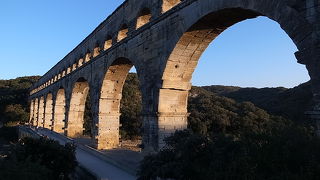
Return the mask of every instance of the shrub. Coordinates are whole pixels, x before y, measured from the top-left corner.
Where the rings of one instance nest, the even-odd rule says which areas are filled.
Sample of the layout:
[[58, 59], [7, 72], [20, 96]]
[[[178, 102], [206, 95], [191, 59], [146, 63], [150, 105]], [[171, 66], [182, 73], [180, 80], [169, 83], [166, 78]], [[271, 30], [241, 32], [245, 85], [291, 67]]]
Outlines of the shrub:
[[47, 168], [39, 163], [37, 162], [32, 162], [29, 158], [24, 161], [18, 161], [14, 158], [10, 158], [12, 159], [0, 160], [0, 174], [1, 180], [22, 180], [20, 179], [27, 180], [42, 180], [46, 179], [48, 180], [53, 179], [52, 176], [52, 171]]
[[39, 164], [50, 170], [52, 175], [52, 179], [59, 179], [59, 177], [64, 177], [64, 179], [67, 179], [69, 173], [73, 172], [73, 171], [77, 165], [75, 154], [75, 146], [71, 144], [67, 144], [63, 146], [58, 143], [57, 141], [51, 140], [44, 138], [37, 139], [27, 138], [23, 138], [19, 142], [14, 148], [9, 158], [18, 160], [18, 162], [25, 163], [29, 161], [34, 162], [39, 162]]
[[216, 134], [209, 137], [195, 134], [190, 131], [186, 131], [176, 132], [175, 135], [166, 139], [167, 146], [157, 154], [148, 156], [143, 160], [138, 174], [140, 180], [147, 180], [159, 178], [170, 178], [178, 180], [205, 180], [209, 179], [214, 180], [258, 180], [313, 180], [320, 179], [320, 141], [318, 137], [313, 136], [307, 128], [290, 125], [285, 126], [276, 124], [271, 124], [265, 131], [257, 133], [253, 132], [244, 133], [239, 139], [229, 136]]

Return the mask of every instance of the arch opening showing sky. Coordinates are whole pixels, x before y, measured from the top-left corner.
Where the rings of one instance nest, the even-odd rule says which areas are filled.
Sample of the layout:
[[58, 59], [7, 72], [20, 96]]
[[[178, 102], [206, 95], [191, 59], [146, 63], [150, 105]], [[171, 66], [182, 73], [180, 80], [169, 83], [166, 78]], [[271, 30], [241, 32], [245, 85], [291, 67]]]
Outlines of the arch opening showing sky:
[[294, 53], [298, 50], [293, 42], [277, 22], [265, 17], [260, 17], [243, 21], [232, 26], [217, 37], [206, 50], [200, 59], [199, 63], [193, 75], [192, 83], [199, 86], [204, 85], [228, 85], [246, 87], [293, 87], [310, 80], [308, 73], [304, 65], [298, 64]]

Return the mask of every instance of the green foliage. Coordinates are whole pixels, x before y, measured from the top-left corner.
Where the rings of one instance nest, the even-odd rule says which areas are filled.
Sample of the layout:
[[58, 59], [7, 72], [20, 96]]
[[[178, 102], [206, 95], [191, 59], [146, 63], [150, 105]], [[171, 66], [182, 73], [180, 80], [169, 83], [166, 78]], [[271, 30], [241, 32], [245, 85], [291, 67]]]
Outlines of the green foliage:
[[320, 179], [320, 140], [313, 134], [314, 130], [306, 125], [287, 120], [281, 117], [272, 115], [248, 102], [243, 102], [239, 103], [234, 100], [224, 97], [219, 96], [202, 88], [193, 88], [190, 93], [188, 110], [191, 114], [189, 118], [189, 131], [176, 132], [175, 135], [166, 139], [166, 148], [162, 150], [157, 154], [148, 156], [143, 160], [138, 174], [140, 180], [156, 179], [156, 177], [181, 180], [205, 180], [209, 179], [216, 180], [231, 180], [235, 179], [240, 180], [280, 180], [284, 179], [291, 180], [299, 180], [306, 179], [311, 180]]
[[283, 87], [275, 88], [261, 88], [263, 89], [251, 88], [228, 87], [220, 86], [212, 86], [202, 87], [205, 89], [219, 95], [234, 99], [238, 102], [250, 101], [257, 106], [267, 111], [271, 114], [278, 115], [294, 121], [300, 123], [305, 123], [305, 119], [304, 112], [308, 110], [312, 103], [312, 96], [311, 83], [307, 82], [291, 89], [281, 88]]
[[88, 93], [88, 95], [86, 99], [85, 107], [84, 118], [84, 130], [83, 134], [88, 136], [92, 136], [93, 120], [91, 104], [90, 94], [90, 90]]
[[[133, 73], [129, 73], [125, 83], [123, 89], [122, 97], [120, 107], [120, 114], [121, 112], [120, 121], [121, 125], [120, 132], [122, 139], [129, 139], [133, 140], [138, 139], [141, 135], [141, 131], [142, 121], [139, 117], [141, 110], [141, 93], [139, 87], [139, 81], [137, 75]], [[84, 135], [92, 135], [91, 131], [93, 127], [93, 118], [91, 110], [91, 105], [90, 96], [87, 96], [85, 108], [84, 121]]]
[[16, 127], [21, 123], [18, 121], [9, 121], [5, 123], [4, 126], [7, 127]]
[[206, 90], [214, 93], [220, 95], [228, 94], [234, 92], [236, 92], [241, 89], [241, 87], [231, 86], [225, 86], [217, 85], [214, 85], [210, 86], [203, 86], [202, 88]]
[[44, 179], [48, 180], [52, 179], [53, 180], [52, 175], [51, 177], [52, 173], [47, 167], [41, 165], [37, 162], [33, 162], [29, 159], [25, 160], [27, 161], [20, 162], [15, 159], [7, 159], [5, 160], [0, 160], [0, 174], [1, 180], [44, 180]]
[[224, 97], [218, 96], [201, 88], [194, 87], [190, 93], [188, 111], [191, 113], [188, 119], [190, 129], [197, 133], [204, 135], [212, 133], [220, 133], [233, 136], [240, 137], [242, 133], [249, 130], [251, 131], [258, 132], [262, 130], [266, 124], [270, 121], [274, 121], [281, 120], [281, 117], [274, 116], [270, 115], [265, 111], [257, 107], [249, 102], [238, 103], [231, 99]]
[[7, 121], [8, 122], [19, 121], [21, 123], [27, 123], [29, 120], [29, 114], [25, 108], [23, 108], [21, 104], [12, 104], [14, 105], [10, 105], [6, 106], [5, 113], [5, 117]]
[[143, 161], [139, 173], [139, 180], [146, 180], [159, 178], [170, 178], [180, 180], [205, 180], [209, 179], [214, 180], [257, 180], [281, 180], [285, 179], [292, 180], [315, 180], [320, 178], [320, 140], [309, 133], [307, 129], [290, 125], [286, 125], [275, 123], [271, 123], [269, 127], [262, 132], [258, 133], [252, 132], [247, 132], [239, 139], [233, 138], [229, 136], [216, 134], [211, 136], [206, 136], [194, 134], [190, 131], [186, 131], [176, 132], [175, 135], [166, 139], [167, 147], [155, 155], [147, 156]]
[[63, 146], [56, 141], [43, 138], [37, 139], [25, 138], [20, 140], [18, 144], [16, 144], [12, 152], [12, 153], [9, 157], [9, 159], [16, 161], [20, 163], [37, 162], [42, 166], [47, 169], [51, 171], [51, 176], [47, 178], [58, 179], [60, 177], [64, 177], [64, 179], [67, 179], [69, 173], [73, 171], [77, 165], [75, 154], [75, 146], [71, 144], [67, 144]]
[[120, 104], [121, 110], [120, 108], [121, 112], [120, 122], [122, 125], [120, 129], [122, 139], [136, 139], [140, 137], [141, 137], [141, 133], [142, 119], [139, 118], [142, 106], [141, 99], [141, 93], [139, 87], [139, 82], [137, 74], [131, 73], [129, 73], [123, 88], [123, 94], [122, 92], [123, 97], [121, 101], [121, 106]]
[[39, 79], [39, 76], [32, 76], [30, 77], [23, 77], [15, 79], [9, 80], [0, 80], [0, 121], [4, 123], [8, 122], [9, 121], [13, 121], [26, 122], [28, 118], [29, 108], [28, 103], [29, 89], [32, 85], [34, 83]]

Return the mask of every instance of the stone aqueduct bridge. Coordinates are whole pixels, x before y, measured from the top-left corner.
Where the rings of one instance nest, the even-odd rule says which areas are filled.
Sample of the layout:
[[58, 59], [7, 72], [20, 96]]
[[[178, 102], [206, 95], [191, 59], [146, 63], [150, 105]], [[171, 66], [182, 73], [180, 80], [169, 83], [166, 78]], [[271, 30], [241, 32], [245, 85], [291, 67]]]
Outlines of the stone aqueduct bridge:
[[119, 106], [122, 94], [122, 88], [130, 68], [135, 65], [140, 82], [143, 108], [141, 116], [143, 120], [143, 143], [145, 148], [152, 150], [157, 150], [162, 147], [164, 137], [179, 129], [187, 128], [187, 98], [191, 85], [190, 81], [195, 68], [201, 55], [212, 41], [223, 31], [234, 24], [247, 19], [265, 16], [279, 23], [281, 27], [291, 38], [299, 50], [296, 54], [299, 63], [306, 65], [313, 85], [314, 101], [313, 114], [320, 113], [320, 0], [173, 0], [127, 0], [111, 15], [94, 30], [90, 35], [40, 79], [32, 88], [30, 95], [31, 107], [31, 115], [30, 120], [34, 126], [42, 126], [67, 135], [71, 138], [83, 133], [83, 120], [86, 98], [89, 93], [92, 106], [94, 138], [98, 149], [109, 149], [119, 145]]

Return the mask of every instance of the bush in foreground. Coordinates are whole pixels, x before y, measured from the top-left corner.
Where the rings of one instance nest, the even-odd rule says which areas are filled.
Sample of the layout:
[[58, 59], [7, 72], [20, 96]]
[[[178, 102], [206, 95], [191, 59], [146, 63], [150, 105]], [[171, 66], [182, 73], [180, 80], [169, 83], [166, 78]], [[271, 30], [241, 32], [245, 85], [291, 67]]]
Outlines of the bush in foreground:
[[148, 156], [143, 160], [139, 173], [139, 180], [149, 180], [159, 178], [170, 178], [178, 180], [205, 180], [209, 179], [214, 180], [280, 180], [313, 180], [320, 179], [320, 140], [314, 136], [305, 128], [292, 125], [282, 126], [271, 125], [267, 130], [261, 133], [256, 133], [246, 132], [241, 138], [237, 139], [231, 136], [221, 135], [216, 135], [208, 137], [195, 134], [190, 131], [184, 131], [176, 132], [175, 135], [166, 139], [167, 147], [155, 155]]
[[68, 175], [74, 170], [77, 165], [75, 154], [75, 148], [72, 144], [67, 144], [64, 146], [60, 145], [57, 141], [51, 140], [45, 138], [35, 139], [29, 138], [25, 138], [20, 140], [17, 144], [13, 146], [11, 152], [5, 160], [3, 160], [1, 166], [7, 167], [1, 170], [0, 171], [0, 177], [21, 177], [26, 176], [22, 179], [41, 179], [41, 177], [45, 177], [45, 179], [68, 179]]
[[0, 174], [1, 180], [40, 180], [49, 179], [47, 180], [53, 179], [52, 176], [51, 170], [42, 165], [38, 162], [32, 162], [29, 158], [24, 161], [18, 161], [14, 158], [9, 158], [11, 159], [0, 160]]

